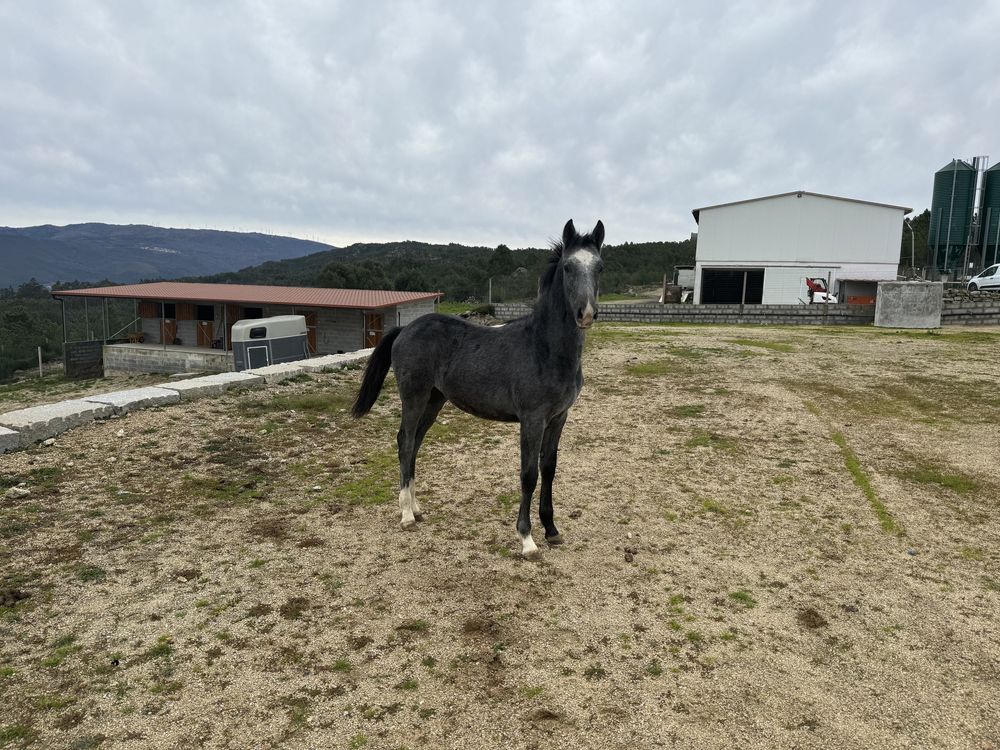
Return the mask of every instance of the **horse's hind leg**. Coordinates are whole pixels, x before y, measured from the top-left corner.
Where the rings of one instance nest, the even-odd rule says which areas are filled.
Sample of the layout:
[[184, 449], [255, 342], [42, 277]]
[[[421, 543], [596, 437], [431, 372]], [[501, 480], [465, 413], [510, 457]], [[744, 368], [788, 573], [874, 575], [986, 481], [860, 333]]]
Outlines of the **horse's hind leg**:
[[553, 419], [546, 427], [542, 441], [540, 458], [541, 487], [540, 492], [539, 513], [540, 519], [544, 527], [546, 541], [552, 545], [561, 544], [563, 540], [556, 527], [553, 520], [552, 485], [556, 470], [558, 447], [563, 427], [568, 414], [564, 412]]
[[399, 503], [401, 515], [401, 528], [411, 528], [422, 516], [415, 497], [414, 487], [416, 456], [427, 432], [434, 422], [446, 399], [440, 391], [435, 388], [429, 390], [416, 392], [408, 391], [404, 393], [401, 388], [402, 417], [397, 439], [400, 470], [400, 484]]
[[435, 388], [431, 392], [429, 399], [417, 427], [410, 459], [409, 474], [410, 478], [409, 493], [410, 506], [415, 520], [422, 520], [422, 514], [415, 496], [415, 470], [416, 458], [426, 433], [433, 424], [446, 400], [443, 394]]

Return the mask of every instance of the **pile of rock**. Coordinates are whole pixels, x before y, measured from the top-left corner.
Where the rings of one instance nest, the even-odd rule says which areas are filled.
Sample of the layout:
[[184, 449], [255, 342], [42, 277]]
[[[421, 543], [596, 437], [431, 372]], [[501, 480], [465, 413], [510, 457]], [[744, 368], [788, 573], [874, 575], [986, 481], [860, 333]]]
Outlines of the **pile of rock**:
[[991, 302], [996, 301], [1000, 301], [1000, 291], [988, 290], [982, 290], [973, 292], [960, 288], [946, 288], [944, 294], [945, 301], [957, 301], [961, 302], [970, 301]]

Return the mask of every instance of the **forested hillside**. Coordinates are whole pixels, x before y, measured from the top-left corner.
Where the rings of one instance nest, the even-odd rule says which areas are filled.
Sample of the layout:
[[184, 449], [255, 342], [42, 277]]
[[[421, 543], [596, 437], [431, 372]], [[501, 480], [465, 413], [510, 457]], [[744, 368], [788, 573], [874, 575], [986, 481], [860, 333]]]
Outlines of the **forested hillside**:
[[[438, 245], [409, 241], [383, 244], [358, 244], [290, 260], [267, 263], [240, 271], [198, 278], [202, 282], [266, 284], [347, 288], [383, 288], [411, 291], [441, 291], [448, 300], [486, 300], [491, 278], [494, 301], [530, 299], [534, 296], [538, 276], [551, 254], [547, 249], [511, 249], [503, 244], [493, 249], [458, 245]], [[628, 243], [604, 248], [605, 270], [602, 277], [602, 292], [620, 292], [631, 286], [656, 284], [677, 265], [691, 265], [694, 261], [694, 241], [686, 240], [678, 242]]]

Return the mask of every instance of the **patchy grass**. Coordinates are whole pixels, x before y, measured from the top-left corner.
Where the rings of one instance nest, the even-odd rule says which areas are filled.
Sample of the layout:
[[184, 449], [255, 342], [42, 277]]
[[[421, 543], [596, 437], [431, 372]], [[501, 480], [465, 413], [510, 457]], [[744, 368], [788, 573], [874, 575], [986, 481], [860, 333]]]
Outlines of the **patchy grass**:
[[734, 452], [739, 448], [739, 444], [736, 439], [705, 430], [701, 430], [696, 433], [684, 443], [685, 447], [690, 448], [709, 448], [725, 452]]
[[350, 505], [371, 506], [381, 505], [397, 499], [398, 477], [398, 459], [395, 452], [370, 455], [362, 465], [352, 472], [353, 477], [333, 488], [333, 497]]
[[642, 362], [629, 365], [626, 369], [627, 373], [632, 376], [641, 378], [654, 377], [661, 377], [668, 374], [674, 369], [674, 365], [668, 360], [653, 360], [655, 361]]
[[728, 597], [729, 600], [747, 609], [751, 609], [757, 606], [757, 601], [749, 591], [743, 590], [739, 590], [729, 593]]
[[694, 418], [702, 416], [704, 413], [706, 408], [704, 404], [690, 404], [674, 407], [668, 412], [673, 416], [679, 418]]
[[881, 527], [885, 532], [898, 535], [902, 534], [902, 530], [887, 508], [877, 496], [867, 473], [861, 466], [857, 456], [847, 443], [842, 433], [836, 431], [831, 437], [834, 443], [840, 448], [845, 466], [857, 487], [861, 490], [868, 501], [878, 520]]
[[957, 473], [945, 473], [933, 467], [923, 466], [897, 472], [900, 478], [916, 483], [936, 485], [950, 490], [959, 494], [968, 494], [978, 492], [981, 487], [979, 482], [967, 476]]
[[785, 353], [791, 353], [795, 351], [794, 345], [787, 342], [768, 340], [763, 340], [744, 338], [735, 338], [733, 339], [723, 339], [728, 343], [736, 344], [741, 346], [759, 348], [774, 352]]
[[[69, 432], [56, 445], [3, 456], [0, 489], [24, 481], [34, 495], [0, 506], [0, 525], [21, 524], [16, 536], [0, 541], [0, 691], [9, 706], [0, 727], [21, 726], [34, 742], [11, 739], [7, 747], [105, 747], [111, 744], [358, 747], [475, 746], [521, 737], [528, 744], [644, 746], [652, 718], [663, 717], [677, 746], [698, 746], [709, 724], [719, 744], [738, 746], [746, 732], [738, 717], [757, 716], [760, 736], [777, 746], [835, 741], [841, 728], [865, 746], [949, 744], [948, 727], [966, 727], [973, 743], [991, 737], [988, 690], [947, 701], [935, 679], [946, 662], [955, 685], [974, 681], [992, 652], [988, 624], [998, 617], [994, 485], [978, 451], [993, 444], [995, 425], [970, 419], [978, 405], [950, 398], [928, 415], [903, 392], [939, 399], [923, 377], [966, 384], [972, 394], [995, 368], [988, 351], [856, 330], [831, 340], [801, 329], [621, 326], [583, 359], [587, 383], [567, 422], [555, 487], [556, 520], [567, 541], [530, 562], [517, 555], [518, 427], [480, 422], [448, 407], [418, 457], [419, 494], [427, 518], [408, 533], [398, 529], [395, 435], [400, 405], [390, 383], [369, 419], [350, 421], [326, 395], [343, 391], [346, 409], [360, 373], [341, 373], [149, 411]], [[851, 676], [903, 664], [912, 680], [882, 690], [879, 703], [897, 717], [934, 710], [938, 724], [855, 721]], [[840, 462], [862, 473], [881, 498], [906, 525], [913, 543], [899, 544], [883, 530]], [[925, 458], [906, 452], [929, 441], [947, 458], [929, 474], [897, 478], [896, 472], [927, 468]], [[795, 344], [793, 352], [723, 342], [743, 338]], [[629, 365], [662, 361], [664, 370], [642, 379], [624, 372]], [[814, 420], [790, 383], [813, 382]], [[122, 426], [128, 451], [108, 463], [107, 445]], [[255, 703], [261, 710], [237, 715], [205, 706]], [[849, 463], [829, 435], [836, 428], [857, 454]], [[116, 729], [103, 741], [96, 735], [95, 715]], [[768, 712], [754, 711], [761, 690], [775, 697]], [[672, 343], [705, 353], [692, 357], [670, 353]], [[809, 691], [820, 672], [829, 689]], [[454, 711], [472, 700], [482, 711]], [[789, 669], [771, 670], [776, 653]], [[538, 664], [539, 638], [550, 646]]]

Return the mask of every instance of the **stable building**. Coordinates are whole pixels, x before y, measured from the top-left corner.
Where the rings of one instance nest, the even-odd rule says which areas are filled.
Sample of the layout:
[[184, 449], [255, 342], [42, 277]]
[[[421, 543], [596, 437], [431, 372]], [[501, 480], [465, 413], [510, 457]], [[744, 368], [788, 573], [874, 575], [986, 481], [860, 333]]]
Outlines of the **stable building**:
[[802, 191], [798, 191], [693, 209], [698, 228], [693, 299], [696, 304], [796, 304], [809, 302], [807, 279], [826, 279], [841, 303], [874, 303], [879, 281], [895, 281], [897, 277], [904, 217], [911, 212], [912, 208]]
[[286, 315], [304, 315], [307, 328], [307, 342], [309, 355], [337, 354], [373, 347], [381, 341], [383, 332], [435, 311], [441, 293], [172, 282], [157, 282], [52, 292], [54, 298], [94, 300], [105, 303], [109, 300], [132, 300], [135, 318], [125, 330], [111, 333], [106, 322], [103, 340], [103, 368], [105, 372], [126, 373], [149, 372], [174, 373], [198, 371], [220, 372], [233, 370], [232, 326], [239, 321]]

